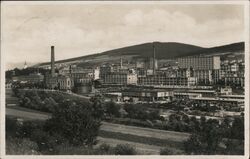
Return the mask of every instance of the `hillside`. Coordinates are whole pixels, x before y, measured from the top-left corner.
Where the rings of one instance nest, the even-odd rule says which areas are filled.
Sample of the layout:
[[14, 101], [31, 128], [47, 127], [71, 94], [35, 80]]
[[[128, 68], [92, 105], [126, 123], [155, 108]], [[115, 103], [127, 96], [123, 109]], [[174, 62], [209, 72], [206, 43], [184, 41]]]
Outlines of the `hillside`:
[[[178, 57], [194, 55], [202, 55], [206, 54], [206, 55], [222, 53], [228, 52], [232, 52], [243, 51], [244, 49], [244, 43], [242, 42], [226, 45], [215, 47], [209, 48], [205, 48], [193, 45], [185, 44], [181, 43], [169, 42], [164, 43], [162, 42], [155, 42], [156, 54], [156, 58], [161, 59], [168, 59]], [[57, 61], [55, 62], [58, 63], [72, 63], [76, 62], [92, 64], [90, 63], [97, 63], [101, 61], [106, 61], [104, 62], [110, 61], [117, 60], [117, 58], [122, 57], [121, 56], [126, 59], [127, 58], [131, 58], [136, 57], [141, 58], [152, 57], [153, 53], [153, 43], [145, 43], [143, 44], [135, 45], [107, 51], [101, 53], [84, 56], [68, 59]], [[39, 64], [40, 66], [47, 65], [50, 63], [48, 62], [46, 63]]]
[[[156, 54], [156, 58], [162, 58], [166, 59], [176, 57], [177, 55], [184, 56], [189, 53], [196, 52], [202, 50], [204, 50], [204, 48], [192, 45], [187, 44], [170, 42], [168, 43], [155, 42]], [[118, 56], [125, 55], [136, 55], [140, 57], [148, 57], [152, 56], [153, 52], [153, 43], [143, 43], [145, 44], [136, 45], [122, 48], [109, 51], [103, 52], [103, 54], [113, 56], [115, 56], [120, 55]]]
[[243, 51], [244, 51], [245, 48], [244, 43], [245, 42], [238, 42], [240, 43], [235, 43], [227, 45], [220, 46], [209, 48], [203, 50], [199, 50], [196, 52], [194, 52], [187, 54], [188, 56], [191, 55], [209, 55], [216, 54], [233, 53]]

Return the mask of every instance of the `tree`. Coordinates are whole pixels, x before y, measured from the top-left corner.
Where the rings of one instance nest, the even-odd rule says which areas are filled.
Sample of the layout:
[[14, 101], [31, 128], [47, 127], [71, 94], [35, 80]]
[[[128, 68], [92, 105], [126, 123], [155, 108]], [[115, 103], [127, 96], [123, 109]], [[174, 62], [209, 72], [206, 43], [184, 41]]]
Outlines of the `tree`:
[[120, 105], [117, 104], [113, 102], [109, 102], [107, 103], [106, 104], [106, 111], [107, 113], [110, 117], [114, 116], [115, 117], [120, 117], [121, 113], [120, 115]]
[[239, 140], [244, 140], [244, 117], [236, 117], [233, 122], [231, 130], [231, 134], [230, 138], [241, 139]]
[[188, 116], [189, 115], [184, 114], [182, 117], [182, 119], [185, 123], [189, 124], [190, 120]]
[[206, 127], [204, 128], [204, 132], [202, 132], [201, 137], [202, 143], [203, 141], [206, 145], [205, 146], [205, 150], [206, 154], [215, 154], [219, 146], [219, 144], [222, 140], [222, 136], [221, 129], [219, 126], [219, 122], [217, 120], [209, 119], [206, 124]]
[[92, 97], [90, 100], [91, 103], [92, 101], [92, 105], [91, 107], [93, 112], [93, 116], [96, 118], [102, 118], [104, 115], [104, 109], [105, 111], [104, 106], [104, 100], [102, 96], [94, 96], [96, 97]]
[[94, 110], [92, 110], [90, 105], [82, 105], [70, 102], [69, 100], [66, 100], [59, 105], [52, 114], [52, 118], [46, 121], [45, 126], [45, 130], [51, 134], [56, 134], [69, 141], [69, 144], [71, 144], [75, 146], [88, 145], [90, 146], [96, 143], [96, 136], [97, 138], [99, 128], [101, 124], [100, 122], [100, 118], [94, 116]]
[[232, 126], [231, 125], [232, 119], [228, 118], [230, 117], [225, 117], [221, 125], [222, 129], [222, 135], [223, 133], [224, 137], [229, 138], [231, 137], [231, 128]]
[[206, 121], [203, 118], [203, 123], [201, 131], [197, 131], [193, 132], [189, 139], [185, 142], [184, 143], [185, 149], [187, 153], [192, 154], [208, 154], [206, 155], [216, 154], [217, 151], [219, 147], [219, 144], [222, 140], [222, 135], [221, 131], [222, 131], [217, 120], [210, 119]]
[[190, 130], [193, 132], [199, 132], [200, 130], [200, 124], [198, 120], [197, 121], [196, 117], [192, 116], [190, 119]]
[[203, 151], [201, 145], [202, 147], [202, 144], [199, 136], [195, 134], [192, 134], [188, 140], [184, 142], [184, 146], [185, 150], [187, 153], [192, 155], [195, 154], [202, 154]]

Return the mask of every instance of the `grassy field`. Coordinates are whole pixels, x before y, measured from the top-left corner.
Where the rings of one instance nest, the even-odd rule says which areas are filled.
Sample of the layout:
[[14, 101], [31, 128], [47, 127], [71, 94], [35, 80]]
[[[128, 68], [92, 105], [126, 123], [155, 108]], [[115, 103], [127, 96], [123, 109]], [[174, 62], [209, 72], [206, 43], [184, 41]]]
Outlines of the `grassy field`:
[[139, 135], [141, 134], [136, 135], [126, 134], [128, 133], [113, 132], [100, 130], [99, 132], [99, 136], [106, 139], [115, 139], [121, 141], [131, 142], [140, 144], [145, 145], [155, 146], [159, 148], [156, 150], [160, 151], [160, 149], [165, 147], [170, 148], [176, 155], [176, 152], [180, 153], [184, 153], [184, 149], [183, 144], [182, 142], [176, 142], [174, 138], [172, 139], [162, 139], [151, 137], [144, 137]]
[[124, 125], [120, 124], [116, 124], [104, 122], [102, 122], [102, 129], [100, 130], [116, 133], [125, 133], [131, 135], [137, 135], [150, 138], [165, 139], [169, 140], [173, 140], [176, 142], [181, 142], [188, 139], [190, 135], [189, 133], [179, 132], [162, 130], [149, 128], [145, 128], [141, 127]]
[[[118, 124], [114, 124], [105, 122], [102, 122], [102, 125], [100, 129], [100, 133], [99, 135], [100, 143], [106, 142], [104, 143], [110, 144], [131, 143], [137, 147], [144, 146], [140, 149], [144, 149], [142, 151], [148, 154], [158, 154], [161, 148], [166, 147], [170, 147], [175, 152], [179, 153], [183, 153], [182, 146], [181, 142], [185, 140], [189, 137], [189, 134], [169, 131], [160, 130], [147, 128], [143, 128], [134, 126], [130, 126]], [[11, 108], [6, 108], [6, 115], [13, 116], [28, 120], [45, 120], [49, 118], [49, 114], [37, 111], [30, 110], [26, 108], [18, 108], [15, 107]]]

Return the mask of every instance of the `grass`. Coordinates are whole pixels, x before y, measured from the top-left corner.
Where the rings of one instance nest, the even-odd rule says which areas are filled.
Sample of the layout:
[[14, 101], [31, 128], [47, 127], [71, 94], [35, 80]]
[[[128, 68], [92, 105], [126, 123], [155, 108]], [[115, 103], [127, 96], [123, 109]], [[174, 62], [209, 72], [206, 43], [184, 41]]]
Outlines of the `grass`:
[[184, 152], [184, 146], [182, 142], [178, 142], [171, 140], [162, 139], [150, 137], [145, 137], [137, 135], [126, 134], [117, 132], [111, 132], [100, 130], [99, 131], [99, 136], [105, 138], [110, 138], [115, 139], [128, 141], [140, 143], [145, 144], [158, 146], [165, 147], [169, 147], [173, 148], [177, 150], [183, 150]]
[[23, 111], [34, 113], [42, 114], [47, 115], [51, 115], [51, 113], [43, 112], [45, 111], [40, 111], [29, 108], [18, 106], [14, 106], [10, 107], [7, 108], [9, 108]]

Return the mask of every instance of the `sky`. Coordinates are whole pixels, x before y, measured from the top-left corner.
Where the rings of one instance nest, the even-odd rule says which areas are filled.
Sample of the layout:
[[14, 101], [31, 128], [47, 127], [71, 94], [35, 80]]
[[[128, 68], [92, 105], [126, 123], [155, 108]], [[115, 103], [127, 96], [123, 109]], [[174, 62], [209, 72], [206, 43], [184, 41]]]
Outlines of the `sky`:
[[141, 3], [135, 4], [124, 4], [118, 3], [112, 4], [108, 3], [97, 4], [57, 4], [56, 2], [52, 4], [34, 5], [28, 4], [11, 5], [6, 2], [1, 7], [1, 18], [2, 20], [1, 27], [2, 52], [5, 56], [6, 67], [9, 68], [22, 64], [26, 61], [30, 64], [42, 62], [46, 62], [50, 60], [50, 46], [55, 45], [55, 58], [58, 60], [98, 53], [108, 50], [127, 46], [156, 41], [165, 42], [180, 42], [205, 47], [211, 47], [244, 41], [244, 6], [237, 4], [166, 4], [159, 3], [151, 4], [145, 4]]

